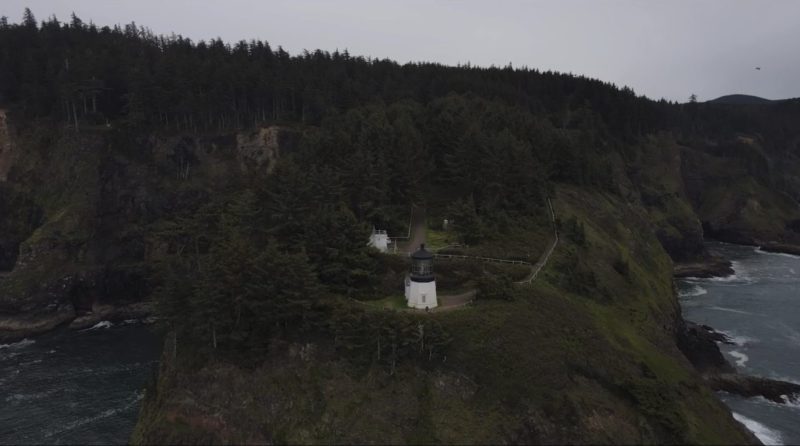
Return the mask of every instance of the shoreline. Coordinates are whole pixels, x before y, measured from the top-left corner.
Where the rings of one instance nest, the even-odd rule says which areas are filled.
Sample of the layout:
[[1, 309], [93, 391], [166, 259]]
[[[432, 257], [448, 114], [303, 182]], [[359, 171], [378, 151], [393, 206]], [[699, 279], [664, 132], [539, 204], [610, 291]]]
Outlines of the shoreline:
[[712, 390], [725, 392], [747, 398], [762, 397], [770, 401], [781, 404], [787, 404], [800, 401], [800, 384], [758, 376], [740, 373], [722, 353], [719, 344], [730, 344], [734, 343], [726, 335], [705, 324], [700, 324], [684, 319], [684, 325], [678, 337], [678, 347]]
[[679, 279], [694, 278], [702, 278], [727, 277], [735, 274], [731, 261], [717, 256], [698, 261], [690, 262], [675, 262], [673, 265], [673, 278]]
[[[683, 318], [683, 309], [682, 318], [685, 324], [678, 335], [679, 348], [701, 376], [706, 386], [720, 396], [725, 395], [737, 396], [746, 400], [757, 400], [761, 399], [780, 406], [795, 407], [800, 401], [800, 386], [797, 382], [787, 381], [749, 373], [747, 369], [738, 369], [723, 352], [721, 347], [725, 344], [730, 345], [736, 343], [727, 335], [704, 323], [695, 323]], [[718, 257], [710, 260], [687, 263], [675, 263], [674, 280], [695, 278], [704, 279], [711, 279], [715, 277], [724, 277], [735, 274], [730, 261]], [[762, 245], [748, 244], [734, 244], [755, 248], [756, 252], [773, 254], [800, 255], [800, 248], [795, 245], [767, 244]], [[728, 406], [729, 410], [734, 413], [733, 407]]]
[[151, 302], [139, 302], [126, 305], [115, 306], [111, 305], [99, 305], [90, 312], [78, 315], [71, 305], [62, 305], [53, 312], [46, 314], [25, 314], [0, 316], [0, 342], [5, 343], [17, 342], [27, 338], [39, 336], [53, 331], [60, 327], [65, 327], [70, 330], [80, 330], [89, 328], [103, 321], [108, 321], [114, 323], [126, 320], [136, 319], [146, 323], [153, 314], [153, 306]]
[[758, 249], [764, 252], [778, 254], [786, 254], [800, 257], [800, 246], [791, 244], [779, 243], [767, 243], [759, 246], [758, 245]]

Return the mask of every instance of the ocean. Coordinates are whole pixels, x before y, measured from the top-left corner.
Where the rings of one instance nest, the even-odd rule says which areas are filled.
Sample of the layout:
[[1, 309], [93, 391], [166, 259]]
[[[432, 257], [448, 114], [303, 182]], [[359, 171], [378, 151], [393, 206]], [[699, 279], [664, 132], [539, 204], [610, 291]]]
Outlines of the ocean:
[[[698, 279], [683, 279], [678, 281], [679, 296], [685, 319], [710, 326], [728, 336], [735, 345], [719, 345], [722, 351], [739, 372], [750, 375], [800, 383], [800, 257], [785, 254], [767, 253], [753, 247], [710, 242], [708, 247], [711, 252], [732, 261], [735, 274], [724, 278]], [[735, 417], [766, 444], [800, 444], [800, 400], [786, 405], [771, 402], [763, 398], [744, 398], [720, 392], [718, 397], [729, 406]]]
[[0, 345], [0, 444], [126, 444], [129, 440], [136, 421], [144, 387], [154, 371], [160, 350], [160, 342], [150, 327], [134, 324], [103, 322], [90, 329], [78, 331], [64, 329], [31, 339]]

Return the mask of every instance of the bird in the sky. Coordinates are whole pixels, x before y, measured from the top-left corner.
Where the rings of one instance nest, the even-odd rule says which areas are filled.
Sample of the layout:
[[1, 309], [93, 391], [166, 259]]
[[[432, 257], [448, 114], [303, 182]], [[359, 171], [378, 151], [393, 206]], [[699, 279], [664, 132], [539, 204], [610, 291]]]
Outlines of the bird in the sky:
[[755, 71], [756, 70], [760, 71], [761, 69], [761, 67], [755, 67]]

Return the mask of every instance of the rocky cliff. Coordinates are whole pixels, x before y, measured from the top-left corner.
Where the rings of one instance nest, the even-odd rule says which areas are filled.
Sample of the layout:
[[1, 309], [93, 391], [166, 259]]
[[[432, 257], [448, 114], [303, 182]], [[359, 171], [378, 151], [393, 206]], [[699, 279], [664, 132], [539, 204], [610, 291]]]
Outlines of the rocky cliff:
[[153, 134], [132, 134], [120, 129], [107, 128], [80, 133], [28, 126], [13, 136], [4, 124], [0, 133], [0, 172], [5, 173], [0, 186], [0, 271], [6, 271], [0, 282], [0, 340], [17, 339], [46, 331], [78, 319], [73, 325], [79, 327], [104, 319], [126, 319], [148, 315], [149, 270], [164, 249], [149, 236], [163, 218], [195, 208], [205, 202], [210, 194], [217, 194], [248, 177], [268, 174], [281, 149], [290, 151], [296, 134], [273, 127], [255, 131], [254, 135], [168, 136]]
[[13, 155], [7, 119], [7, 114], [6, 110], [0, 109], [0, 182], [6, 181], [8, 173], [12, 163], [12, 155]]

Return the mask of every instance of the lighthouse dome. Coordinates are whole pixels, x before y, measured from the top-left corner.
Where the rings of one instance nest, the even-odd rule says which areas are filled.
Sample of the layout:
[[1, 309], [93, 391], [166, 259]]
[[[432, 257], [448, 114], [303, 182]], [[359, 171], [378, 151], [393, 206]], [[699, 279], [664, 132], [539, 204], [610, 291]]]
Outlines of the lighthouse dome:
[[425, 249], [424, 244], [422, 244], [419, 249], [411, 255], [412, 260], [412, 264], [410, 276], [410, 280], [416, 282], [430, 282], [434, 281], [433, 268], [433, 261], [434, 255]]
[[424, 244], [421, 244], [419, 249], [411, 255], [412, 259], [426, 260], [430, 260], [434, 257], [432, 253], [426, 250]]

